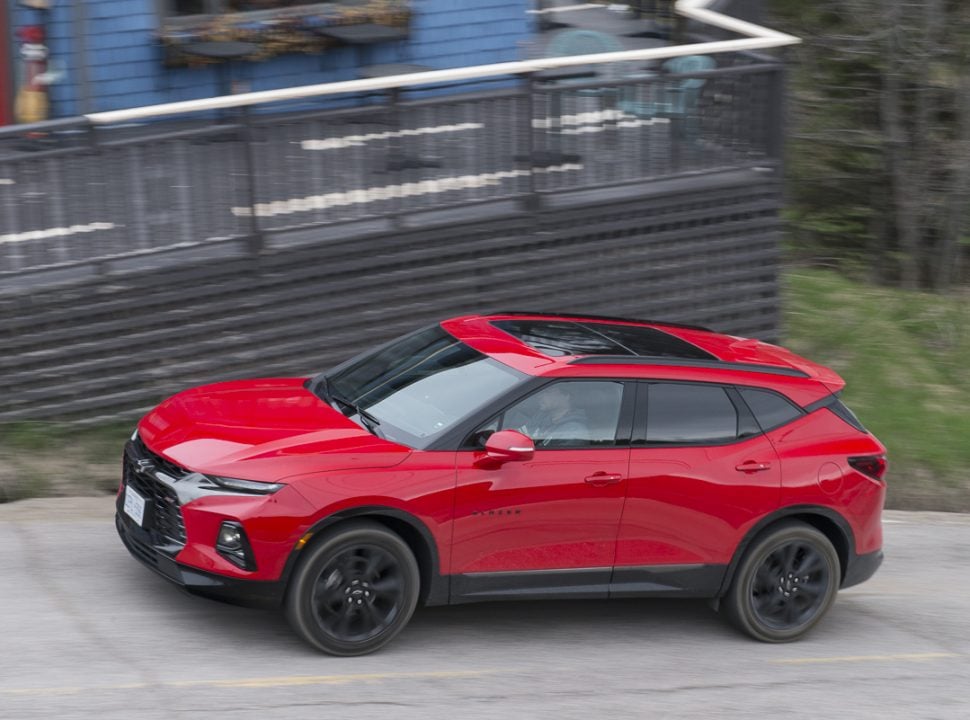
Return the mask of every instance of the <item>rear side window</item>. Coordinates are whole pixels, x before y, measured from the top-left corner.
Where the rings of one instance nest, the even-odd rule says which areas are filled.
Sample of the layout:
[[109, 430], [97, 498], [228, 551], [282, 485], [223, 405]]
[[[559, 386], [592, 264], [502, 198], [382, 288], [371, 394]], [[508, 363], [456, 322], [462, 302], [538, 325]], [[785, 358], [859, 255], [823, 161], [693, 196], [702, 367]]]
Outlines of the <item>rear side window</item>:
[[792, 421], [799, 417], [803, 414], [802, 410], [782, 396], [771, 391], [751, 388], [739, 387], [737, 389], [753, 413], [762, 430], [766, 432]]
[[647, 398], [647, 420], [646, 439], [648, 443], [679, 443], [686, 444], [731, 442], [738, 437], [738, 413], [724, 388], [717, 386], [657, 383], [648, 385]]

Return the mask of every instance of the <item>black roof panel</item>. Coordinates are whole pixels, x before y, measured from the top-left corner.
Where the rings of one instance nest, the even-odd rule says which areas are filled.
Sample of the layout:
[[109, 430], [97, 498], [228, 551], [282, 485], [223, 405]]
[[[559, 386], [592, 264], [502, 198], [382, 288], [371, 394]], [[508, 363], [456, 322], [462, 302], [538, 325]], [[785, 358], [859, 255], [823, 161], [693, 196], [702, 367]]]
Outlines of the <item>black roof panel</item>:
[[597, 355], [643, 357], [656, 357], [703, 360], [717, 360], [717, 358], [694, 345], [655, 328], [599, 322], [586, 322], [562, 320], [545, 320], [515, 319], [491, 321], [493, 325], [533, 348], [550, 356], [583, 355]]

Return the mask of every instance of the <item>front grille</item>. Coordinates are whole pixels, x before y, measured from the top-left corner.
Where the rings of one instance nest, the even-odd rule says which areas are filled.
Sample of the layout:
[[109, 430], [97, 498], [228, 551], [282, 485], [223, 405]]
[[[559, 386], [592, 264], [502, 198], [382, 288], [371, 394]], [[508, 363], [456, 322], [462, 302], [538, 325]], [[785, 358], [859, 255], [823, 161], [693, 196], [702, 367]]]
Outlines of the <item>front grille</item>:
[[[145, 526], [150, 532], [156, 535], [157, 545], [173, 544], [184, 545], [186, 541], [186, 532], [177, 494], [171, 487], [156, 478], [153, 473], [157, 470], [178, 480], [185, 475], [187, 471], [151, 452], [139, 443], [140, 447], [135, 447], [134, 452], [138, 452], [140, 457], [136, 458], [132, 452], [126, 453], [124, 464], [124, 482], [133, 488], [149, 502]], [[137, 459], [148, 459], [152, 461], [154, 468], [139, 469]]]
[[133, 532], [126, 529], [131, 520], [119, 518], [118, 523], [120, 523], [119, 528], [122, 537], [126, 545], [133, 554], [144, 562], [152, 566], [157, 566], [158, 562], [158, 552], [149, 544], [143, 541]]
[[175, 479], [180, 479], [191, 472], [180, 466], [149, 450], [139, 437], [132, 443], [136, 454], [140, 458], [151, 460], [157, 469]]

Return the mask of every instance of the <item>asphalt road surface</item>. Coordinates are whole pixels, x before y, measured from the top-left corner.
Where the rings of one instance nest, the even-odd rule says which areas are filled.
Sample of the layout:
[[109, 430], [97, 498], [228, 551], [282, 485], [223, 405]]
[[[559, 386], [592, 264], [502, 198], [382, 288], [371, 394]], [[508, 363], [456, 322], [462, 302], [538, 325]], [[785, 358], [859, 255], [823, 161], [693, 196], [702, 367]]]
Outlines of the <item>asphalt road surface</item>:
[[409, 627], [389, 646], [375, 655], [347, 660], [320, 655], [301, 643], [277, 612], [243, 609], [185, 595], [131, 559], [114, 532], [110, 497], [20, 502], [0, 507], [0, 718], [141, 718], [395, 718], [504, 718], [880, 718], [970, 718], [970, 516], [924, 513], [886, 513], [886, 563], [871, 581], [840, 594], [830, 614], [807, 640], [774, 647], [751, 641], [734, 632], [702, 602], [661, 600], [485, 604], [419, 610]]

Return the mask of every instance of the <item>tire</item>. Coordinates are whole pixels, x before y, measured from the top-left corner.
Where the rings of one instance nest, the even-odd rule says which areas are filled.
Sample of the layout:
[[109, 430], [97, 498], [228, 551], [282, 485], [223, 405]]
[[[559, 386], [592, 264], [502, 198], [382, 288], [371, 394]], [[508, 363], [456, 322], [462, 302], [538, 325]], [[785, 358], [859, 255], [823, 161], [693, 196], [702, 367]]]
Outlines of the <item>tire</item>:
[[841, 578], [840, 562], [835, 548], [823, 533], [804, 523], [789, 521], [770, 528], [757, 538], [745, 553], [723, 602], [727, 618], [741, 631], [760, 641], [775, 643], [790, 642], [802, 637], [821, 620], [834, 601]]
[[420, 582], [418, 565], [409, 547], [399, 536], [377, 523], [358, 521], [340, 525], [325, 534], [305, 552], [291, 580], [285, 600], [285, 612], [290, 625], [307, 642], [319, 650], [338, 656], [355, 656], [373, 652], [390, 641], [406, 626], [417, 604]]

